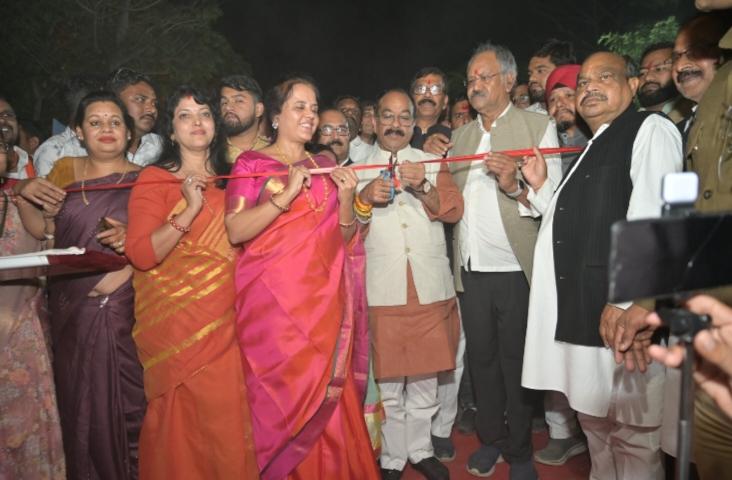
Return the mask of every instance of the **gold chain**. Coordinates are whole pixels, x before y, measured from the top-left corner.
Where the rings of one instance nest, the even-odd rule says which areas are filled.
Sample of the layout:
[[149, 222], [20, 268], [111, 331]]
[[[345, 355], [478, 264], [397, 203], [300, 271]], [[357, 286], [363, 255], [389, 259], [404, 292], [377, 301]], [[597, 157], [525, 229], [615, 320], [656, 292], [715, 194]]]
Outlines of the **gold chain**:
[[[305, 198], [310, 208], [315, 212], [322, 212], [326, 207], [330, 192], [327, 178], [322, 178], [323, 184], [323, 200], [320, 205], [316, 205], [310, 193], [309, 189], [305, 186]], [[287, 165], [292, 166], [292, 163], [289, 158], [279, 147], [275, 142], [274, 147]], [[319, 166], [309, 152], [305, 151], [307, 157], [316, 169], [320, 167]]]

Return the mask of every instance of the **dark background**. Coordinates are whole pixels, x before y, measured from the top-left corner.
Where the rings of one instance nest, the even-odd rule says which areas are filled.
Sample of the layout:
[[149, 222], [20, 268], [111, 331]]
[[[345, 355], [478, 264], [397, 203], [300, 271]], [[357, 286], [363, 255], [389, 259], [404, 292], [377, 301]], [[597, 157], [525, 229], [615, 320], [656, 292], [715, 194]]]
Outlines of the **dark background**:
[[442, 0], [299, 0], [0, 0], [0, 94], [6, 95], [20, 117], [35, 120], [47, 134], [53, 118], [66, 122], [79, 85], [99, 85], [121, 66], [148, 74], [157, 85], [161, 102], [175, 86], [183, 83], [212, 88], [224, 74], [251, 73], [266, 90], [288, 73], [306, 73], [313, 77], [321, 89], [321, 104], [328, 105], [336, 95], [347, 93], [374, 100], [385, 88], [408, 87], [413, 74], [422, 67], [436, 66], [448, 73], [448, 91], [453, 97], [464, 92], [462, 82], [466, 63], [476, 45], [487, 40], [508, 46], [516, 56], [520, 81], [525, 81], [528, 58], [551, 36], [574, 43], [579, 61], [598, 47], [598, 40], [603, 34], [631, 32], [645, 45], [654, 37], [648, 26], [672, 16], [680, 23], [695, 12], [692, 0]]
[[384, 0], [356, 1], [272, 1], [261, 3], [229, 0], [221, 4], [224, 14], [220, 22], [220, 29], [238, 52], [251, 64], [252, 73], [264, 87], [273, 85], [284, 73], [309, 73], [320, 87], [322, 99], [327, 103], [339, 94], [350, 93], [363, 98], [375, 98], [388, 87], [407, 87], [414, 73], [423, 66], [437, 66], [456, 77], [464, 75], [465, 65], [473, 49], [481, 42], [487, 40], [506, 45], [516, 55], [520, 80], [525, 81], [528, 60], [547, 38], [554, 37], [573, 41], [580, 59], [596, 48], [598, 36], [609, 31], [626, 31], [643, 22], [651, 22], [674, 15], [682, 19], [695, 12], [692, 0], [631, 1], [555, 0], [539, 1], [521, 0], [499, 1], [490, 0], [414, 1]]

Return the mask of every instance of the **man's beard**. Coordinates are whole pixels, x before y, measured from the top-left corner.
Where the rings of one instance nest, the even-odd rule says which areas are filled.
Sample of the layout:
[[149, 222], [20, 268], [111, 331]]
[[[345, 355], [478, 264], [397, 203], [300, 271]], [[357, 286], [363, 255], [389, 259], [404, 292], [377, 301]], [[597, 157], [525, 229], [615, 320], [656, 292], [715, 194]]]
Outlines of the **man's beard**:
[[543, 103], [545, 100], [545, 90], [538, 91], [530, 89], [529, 88], [529, 93], [530, 101], [532, 104], [537, 103]]
[[233, 123], [229, 123], [225, 118], [224, 121], [224, 130], [225, 134], [229, 137], [238, 135], [248, 130], [255, 124], [256, 120], [256, 116], [252, 115], [251, 117], [242, 121], [237, 121]]
[[557, 122], [556, 126], [559, 133], [563, 133], [565, 132], [575, 125], [575, 121], [569, 120], [565, 120]]
[[647, 108], [664, 103], [678, 96], [679, 93], [673, 80], [669, 80], [667, 84], [649, 93], [644, 93], [640, 88], [637, 95], [638, 100], [642, 107]]

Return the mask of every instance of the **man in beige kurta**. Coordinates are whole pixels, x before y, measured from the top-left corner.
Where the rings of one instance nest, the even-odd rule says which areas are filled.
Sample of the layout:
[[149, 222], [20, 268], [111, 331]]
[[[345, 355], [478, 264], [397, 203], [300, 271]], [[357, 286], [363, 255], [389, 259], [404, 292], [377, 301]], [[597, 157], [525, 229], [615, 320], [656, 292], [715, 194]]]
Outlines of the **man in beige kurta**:
[[376, 119], [377, 146], [365, 164], [386, 164], [392, 157], [399, 184], [394, 195], [390, 200], [391, 182], [381, 178], [377, 170], [360, 171], [359, 197], [362, 203], [373, 205], [373, 216], [365, 244], [367, 255], [367, 292], [375, 376], [379, 383], [386, 416], [382, 431], [381, 465], [383, 478], [399, 478], [408, 460], [428, 479], [448, 479], [447, 469], [435, 458], [431, 442], [431, 419], [438, 409], [437, 392], [437, 372], [454, 369], [459, 330], [459, 319], [452, 276], [450, 271], [442, 222], [455, 222], [462, 216], [462, 197], [445, 165], [421, 163], [435, 157], [408, 146], [414, 127], [414, 104], [404, 91], [389, 91], [381, 98], [377, 106]]

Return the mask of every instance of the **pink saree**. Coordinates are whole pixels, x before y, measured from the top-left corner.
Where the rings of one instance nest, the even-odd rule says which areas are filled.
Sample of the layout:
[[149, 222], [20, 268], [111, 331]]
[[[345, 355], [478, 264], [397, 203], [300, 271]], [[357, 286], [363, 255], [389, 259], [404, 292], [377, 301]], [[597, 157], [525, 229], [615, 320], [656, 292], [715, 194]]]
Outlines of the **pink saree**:
[[[312, 188], [301, 193], [292, 204], [290, 211], [282, 214], [259, 235], [245, 244], [236, 267], [236, 326], [242, 354], [251, 412], [256, 456], [264, 480], [332, 478], [345, 479], [377, 479], [379, 475], [364, 418], [363, 404], [368, 368], [368, 339], [364, 281], [364, 253], [361, 239], [356, 237], [346, 246], [338, 225], [337, 189], [327, 175], [313, 177]], [[230, 212], [248, 208], [268, 201], [269, 197], [283, 188], [286, 177], [235, 179], [227, 187], [227, 205]], [[283, 164], [259, 152], [247, 152], [239, 157], [232, 174], [283, 169]], [[315, 156], [318, 166], [334, 165], [327, 157]], [[310, 159], [300, 162], [307, 167], [314, 167]]]

